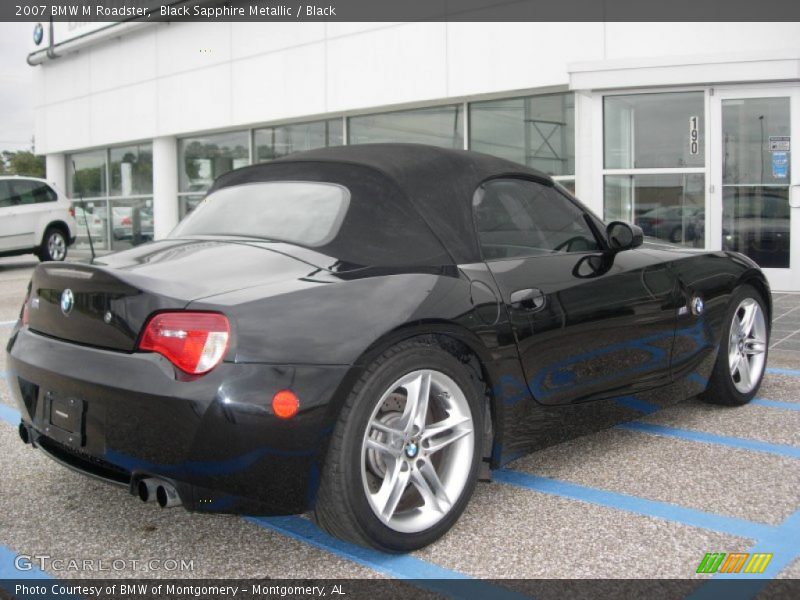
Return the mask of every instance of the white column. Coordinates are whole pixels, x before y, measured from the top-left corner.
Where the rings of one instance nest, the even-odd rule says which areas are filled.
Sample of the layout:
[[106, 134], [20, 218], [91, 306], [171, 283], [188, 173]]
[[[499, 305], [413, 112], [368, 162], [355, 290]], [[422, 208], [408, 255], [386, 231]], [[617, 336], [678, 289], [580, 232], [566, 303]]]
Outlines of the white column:
[[65, 155], [61, 153], [46, 154], [46, 180], [51, 183], [63, 194], [67, 194], [67, 174], [65, 160]]
[[178, 168], [177, 141], [175, 137], [168, 136], [153, 139], [153, 189], [154, 193], [153, 208], [155, 235], [155, 239], [160, 239], [166, 236], [177, 224], [179, 219], [178, 192]]
[[596, 123], [595, 100], [591, 92], [585, 91], [575, 91], [575, 126], [576, 138], [575, 142], [576, 154], [575, 158], [576, 176], [576, 191], [575, 195], [599, 216], [603, 218], [603, 197], [597, 194], [596, 183], [598, 127], [602, 132], [602, 123]]

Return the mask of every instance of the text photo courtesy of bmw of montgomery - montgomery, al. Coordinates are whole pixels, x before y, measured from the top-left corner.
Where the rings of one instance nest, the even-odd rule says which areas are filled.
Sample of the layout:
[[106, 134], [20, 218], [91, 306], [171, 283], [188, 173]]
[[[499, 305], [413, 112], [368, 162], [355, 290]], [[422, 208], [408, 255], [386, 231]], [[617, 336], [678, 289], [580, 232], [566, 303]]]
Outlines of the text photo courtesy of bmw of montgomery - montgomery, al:
[[[717, 579], [739, 579], [727, 590], [739, 597], [790, 597], [800, 572], [800, 168], [792, 143], [800, 134], [800, 24], [793, 22], [478, 22], [198, 21], [82, 23], [43, 20], [1, 24], [10, 32], [24, 28], [23, 46], [0, 65], [26, 69], [30, 127], [45, 173], [3, 171], [0, 186], [0, 530], [0, 579], [69, 587], [74, 579], [316, 579], [397, 579], [404, 594], [546, 596], [545, 580], [674, 579], [667, 597], [702, 596]], [[0, 593], [37, 598], [35, 589], [4, 586]]]

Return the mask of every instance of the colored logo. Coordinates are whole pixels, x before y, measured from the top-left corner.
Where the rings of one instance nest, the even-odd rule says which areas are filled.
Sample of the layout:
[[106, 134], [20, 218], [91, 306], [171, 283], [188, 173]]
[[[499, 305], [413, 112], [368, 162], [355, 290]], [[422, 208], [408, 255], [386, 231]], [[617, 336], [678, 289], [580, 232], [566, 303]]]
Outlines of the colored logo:
[[34, 28], [33, 33], [33, 37], [34, 43], [38, 46], [43, 41], [44, 31], [43, 27], [41, 23], [37, 23]]
[[63, 291], [61, 296], [60, 303], [60, 307], [62, 312], [65, 316], [69, 314], [73, 308], [74, 304], [74, 296], [72, 291], [68, 288]]
[[773, 557], [773, 553], [706, 553], [697, 569], [697, 573], [711, 574], [716, 573], [735, 573], [762, 574]]

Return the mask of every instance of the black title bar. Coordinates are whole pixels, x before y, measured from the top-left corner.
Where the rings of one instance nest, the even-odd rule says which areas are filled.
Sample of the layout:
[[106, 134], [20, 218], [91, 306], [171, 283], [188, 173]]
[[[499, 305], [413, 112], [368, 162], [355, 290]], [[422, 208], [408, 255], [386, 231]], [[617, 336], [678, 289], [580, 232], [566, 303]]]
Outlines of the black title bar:
[[741, 21], [777, 22], [800, 21], [800, 3], [796, 0], [246, 0], [191, 0], [187, 1], [151, 0], [3, 0], [0, 4], [0, 21], [17, 22], [69, 22], [174, 21], [268, 21], [291, 22], [314, 21], [460, 21], [493, 22], [504, 21], [550, 22], [558, 21], [577, 22], [599, 21], [620, 22], [649, 21], [704, 22]]

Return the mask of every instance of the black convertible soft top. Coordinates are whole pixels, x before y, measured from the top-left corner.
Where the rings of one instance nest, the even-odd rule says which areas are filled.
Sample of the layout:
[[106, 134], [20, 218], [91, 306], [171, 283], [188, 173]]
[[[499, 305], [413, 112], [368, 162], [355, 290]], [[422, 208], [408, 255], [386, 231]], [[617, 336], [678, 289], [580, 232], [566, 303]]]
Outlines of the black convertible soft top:
[[[385, 256], [368, 257], [367, 263], [465, 264], [481, 261], [480, 252], [473, 225], [472, 202], [474, 192], [482, 182], [495, 177], [512, 176], [534, 179], [552, 185], [552, 179], [543, 173], [516, 163], [481, 153], [415, 144], [364, 144], [360, 145], [332, 147], [294, 154], [284, 158], [235, 170], [220, 177], [210, 191], [230, 186], [261, 181], [289, 180], [300, 181], [328, 181], [345, 185], [359, 204], [370, 203], [372, 209], [387, 208], [385, 216], [375, 211], [355, 211], [349, 224], [345, 223], [343, 235], [370, 236], [363, 228], [382, 230], [383, 240], [361, 240], [379, 255], [381, 245], [394, 256], [391, 261]], [[433, 233], [447, 252], [445, 257], [423, 241], [424, 235], [420, 228]], [[405, 257], [400, 261], [392, 242], [402, 245]], [[351, 254], [340, 247], [327, 249], [333, 255]]]

